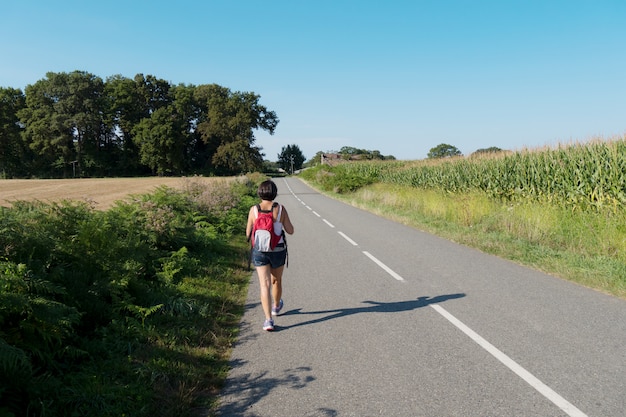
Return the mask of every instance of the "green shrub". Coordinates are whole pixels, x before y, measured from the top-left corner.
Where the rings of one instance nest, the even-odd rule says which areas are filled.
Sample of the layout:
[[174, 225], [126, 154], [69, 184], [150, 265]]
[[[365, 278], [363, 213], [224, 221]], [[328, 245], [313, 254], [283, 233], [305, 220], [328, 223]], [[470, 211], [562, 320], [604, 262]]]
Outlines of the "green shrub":
[[377, 175], [375, 171], [354, 170], [349, 168], [362, 165], [352, 165], [352, 163], [346, 163], [332, 167], [325, 165], [319, 165], [314, 168], [305, 171], [301, 174], [303, 178], [313, 180], [325, 190], [341, 194], [355, 191], [362, 187], [372, 184], [377, 180]]

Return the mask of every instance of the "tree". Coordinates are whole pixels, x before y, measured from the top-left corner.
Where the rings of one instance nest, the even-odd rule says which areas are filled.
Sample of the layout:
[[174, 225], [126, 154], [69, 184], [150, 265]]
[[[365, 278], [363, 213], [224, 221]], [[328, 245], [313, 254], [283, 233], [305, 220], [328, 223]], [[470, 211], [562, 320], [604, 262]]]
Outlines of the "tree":
[[145, 82], [143, 77], [136, 77], [135, 80], [118, 75], [107, 78], [105, 86], [105, 93], [108, 103], [108, 111], [114, 130], [118, 146], [118, 157], [117, 164], [119, 168], [118, 172], [126, 175], [142, 173], [138, 148], [136, 143], [133, 139], [133, 129], [142, 119], [150, 116], [150, 112], [144, 96], [140, 89], [140, 82]]
[[104, 83], [100, 78], [86, 72], [76, 71], [70, 73], [47, 73], [46, 78], [26, 87], [26, 107], [17, 113], [25, 127], [24, 135], [29, 145], [43, 165], [55, 169], [62, 170], [65, 174], [69, 167], [77, 168], [80, 176], [82, 166], [96, 166], [100, 164], [101, 155], [112, 136], [112, 126], [107, 125], [103, 97]]
[[23, 133], [24, 140], [33, 152], [36, 158], [33, 165], [34, 171], [41, 175], [43, 173], [54, 176], [57, 167], [64, 173], [68, 163], [75, 160], [72, 135], [65, 126], [65, 120], [57, 114], [55, 105], [62, 99], [55, 90], [50, 79], [55, 74], [47, 73], [48, 77], [26, 87], [25, 91], [26, 99], [26, 106], [17, 113], [21, 123], [25, 126]]
[[213, 163], [218, 169], [218, 173], [226, 175], [232, 175], [242, 173], [260, 171], [263, 165], [263, 159], [259, 149], [255, 147], [251, 147], [247, 140], [239, 140], [222, 144], [217, 150], [212, 159]]
[[477, 150], [471, 154], [471, 157], [474, 157], [484, 155], [494, 154], [499, 153], [504, 151], [502, 149], [498, 147], [492, 146], [493, 147], [486, 148], [482, 148]]
[[[201, 139], [208, 147], [209, 153], [214, 152], [214, 156], [221, 147], [220, 156], [211, 158], [217, 169], [224, 168], [230, 170], [233, 164], [227, 162], [223, 156], [235, 148], [240, 148], [243, 142], [247, 143], [248, 162], [244, 166], [250, 162], [261, 161], [257, 168], [260, 169], [262, 165], [262, 158], [261, 148], [254, 146], [255, 141], [254, 130], [261, 129], [273, 134], [279, 121], [274, 112], [259, 104], [260, 96], [249, 92], [232, 92], [226, 88], [215, 84], [211, 85], [200, 86], [197, 93], [198, 103], [207, 112], [199, 119], [197, 128]], [[226, 146], [234, 141], [238, 144], [231, 146]]]
[[0, 176], [7, 177], [18, 176], [25, 173], [25, 167], [27, 150], [21, 137], [22, 126], [17, 116], [17, 112], [25, 107], [25, 97], [22, 91], [18, 89], [8, 88], [0, 88]]
[[430, 159], [446, 158], [456, 156], [463, 156], [459, 149], [454, 146], [447, 144], [443, 143], [431, 148], [427, 156]]
[[200, 119], [202, 115], [203, 109], [196, 99], [197, 86], [180, 84], [170, 89], [173, 100], [172, 104], [175, 117], [177, 121], [177, 131], [184, 143], [184, 167], [185, 171], [207, 168], [207, 163], [204, 145], [197, 127]]
[[358, 155], [363, 153], [363, 150], [358, 149], [354, 147], [346, 146], [344, 146], [340, 149], [339, 154], [341, 155], [342, 159], [348, 160], [352, 159], [353, 156]]
[[182, 173], [184, 169], [184, 152], [186, 141], [186, 137], [181, 133], [180, 124], [180, 120], [173, 111], [171, 106], [158, 108], [149, 118], [144, 118], [134, 129], [135, 134], [134, 138], [138, 145], [140, 158], [141, 163], [149, 167], [153, 173], [160, 175], [173, 174], [177, 175]]
[[287, 145], [286, 147], [282, 147], [281, 152], [278, 156], [278, 165], [284, 170], [293, 174], [294, 171], [301, 169], [304, 162], [306, 160], [303, 154], [297, 145], [293, 144], [294, 145]]
[[143, 74], [137, 74], [134, 78], [139, 93], [143, 101], [144, 108], [147, 112], [147, 115], [151, 114], [158, 109], [171, 104], [171, 97], [169, 93], [171, 86], [169, 82], [151, 75], [144, 76]]

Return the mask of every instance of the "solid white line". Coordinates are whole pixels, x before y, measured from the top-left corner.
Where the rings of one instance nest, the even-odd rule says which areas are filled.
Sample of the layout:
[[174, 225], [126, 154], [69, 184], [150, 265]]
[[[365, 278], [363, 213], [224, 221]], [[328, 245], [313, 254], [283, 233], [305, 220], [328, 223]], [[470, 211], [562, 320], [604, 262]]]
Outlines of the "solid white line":
[[387, 266], [372, 255], [368, 252], [367, 251], [363, 251], [363, 253], [388, 273], [394, 278], [399, 281], [400, 281], [404, 282], [405, 280], [399, 275], [394, 271]]
[[339, 231], [338, 234], [340, 235], [354, 246], [358, 246], [358, 244], [353, 240], [343, 233], [344, 232]]
[[326, 224], [332, 228], [335, 228], [335, 226], [325, 219], [322, 219]]
[[587, 417], [587, 415], [566, 400], [526, 370], [505, 354], [472, 330], [442, 307], [436, 304], [431, 304], [431, 307], [483, 348], [539, 392], [571, 417]]

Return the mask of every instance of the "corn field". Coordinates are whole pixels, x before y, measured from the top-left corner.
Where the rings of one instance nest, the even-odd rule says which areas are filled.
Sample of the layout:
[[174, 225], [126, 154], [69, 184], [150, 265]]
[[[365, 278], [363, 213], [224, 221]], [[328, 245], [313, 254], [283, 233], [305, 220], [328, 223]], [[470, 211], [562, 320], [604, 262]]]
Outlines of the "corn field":
[[546, 201], [576, 210], [605, 209], [619, 210], [626, 206], [626, 137], [610, 141], [596, 141], [584, 144], [561, 146], [553, 149], [531, 150], [478, 157], [458, 158], [444, 160], [359, 162], [341, 164], [330, 169], [329, 175], [339, 178], [366, 178], [368, 183], [377, 181], [427, 189], [437, 189], [451, 193], [478, 191], [504, 201], [516, 201], [532, 199]]

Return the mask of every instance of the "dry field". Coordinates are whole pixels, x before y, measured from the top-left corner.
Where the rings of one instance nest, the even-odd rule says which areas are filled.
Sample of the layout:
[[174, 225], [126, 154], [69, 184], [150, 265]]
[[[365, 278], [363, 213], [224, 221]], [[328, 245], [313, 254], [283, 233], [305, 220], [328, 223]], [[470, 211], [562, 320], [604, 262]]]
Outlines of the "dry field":
[[10, 206], [12, 202], [20, 200], [37, 200], [47, 202], [66, 200], [76, 200], [92, 202], [95, 208], [99, 210], [105, 210], [112, 206], [115, 201], [123, 200], [130, 195], [148, 193], [160, 186], [166, 186], [174, 188], [182, 188], [185, 184], [185, 178], [175, 177], [145, 177], [140, 178], [107, 178], [85, 179], [56, 179], [34, 180], [0, 180], [0, 206]]

